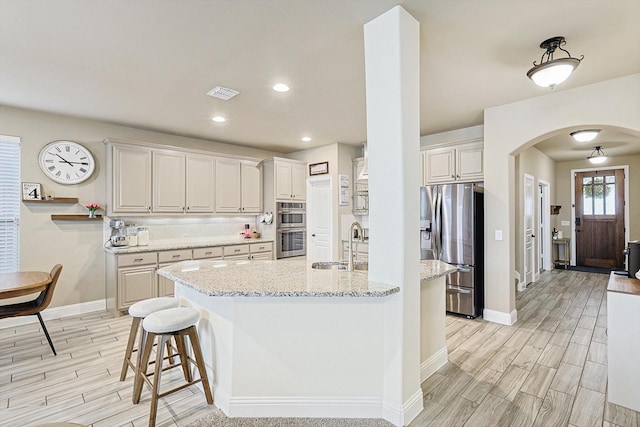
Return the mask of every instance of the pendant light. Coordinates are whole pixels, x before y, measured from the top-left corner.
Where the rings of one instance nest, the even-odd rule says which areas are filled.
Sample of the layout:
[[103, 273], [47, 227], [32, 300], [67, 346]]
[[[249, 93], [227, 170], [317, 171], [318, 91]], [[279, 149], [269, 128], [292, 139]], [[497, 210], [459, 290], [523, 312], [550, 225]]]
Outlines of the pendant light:
[[[566, 80], [584, 57], [583, 54], [580, 59], [571, 57], [570, 53], [561, 47], [566, 44], [564, 36], [555, 36], [544, 41], [540, 44], [540, 48], [547, 50], [542, 56], [539, 65], [534, 61], [534, 66], [527, 72], [527, 76], [539, 86], [552, 88]], [[553, 55], [557, 48], [566, 53], [569, 57], [554, 59]]]
[[594, 140], [597, 136], [601, 130], [599, 129], [584, 129], [580, 130], [569, 133], [577, 142], [590, 142]]
[[602, 146], [596, 146], [590, 156], [586, 158], [593, 164], [600, 164], [606, 161], [607, 157], [602, 150]]

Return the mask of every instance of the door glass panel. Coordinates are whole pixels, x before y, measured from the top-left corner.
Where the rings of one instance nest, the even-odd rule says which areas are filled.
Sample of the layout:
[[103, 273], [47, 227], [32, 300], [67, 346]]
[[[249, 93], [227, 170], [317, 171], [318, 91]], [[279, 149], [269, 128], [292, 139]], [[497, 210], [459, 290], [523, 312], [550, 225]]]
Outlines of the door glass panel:
[[583, 178], [583, 215], [615, 215], [616, 198], [615, 181], [615, 176], [600, 176], [596, 177], [587, 177]]

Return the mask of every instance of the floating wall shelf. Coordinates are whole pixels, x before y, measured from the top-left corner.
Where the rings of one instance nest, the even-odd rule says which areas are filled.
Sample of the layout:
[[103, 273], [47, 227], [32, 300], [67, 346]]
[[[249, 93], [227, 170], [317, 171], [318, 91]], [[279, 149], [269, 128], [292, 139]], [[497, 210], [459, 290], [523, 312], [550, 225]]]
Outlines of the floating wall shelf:
[[34, 203], [78, 203], [78, 198], [55, 198], [53, 199], [31, 200], [23, 200], [23, 202]]
[[87, 214], [52, 214], [51, 217], [52, 220], [65, 221], [91, 221], [102, 220], [102, 215], [97, 215], [91, 219]]
[[550, 206], [551, 210], [551, 215], [558, 215], [560, 212], [561, 206], [559, 205], [552, 205]]

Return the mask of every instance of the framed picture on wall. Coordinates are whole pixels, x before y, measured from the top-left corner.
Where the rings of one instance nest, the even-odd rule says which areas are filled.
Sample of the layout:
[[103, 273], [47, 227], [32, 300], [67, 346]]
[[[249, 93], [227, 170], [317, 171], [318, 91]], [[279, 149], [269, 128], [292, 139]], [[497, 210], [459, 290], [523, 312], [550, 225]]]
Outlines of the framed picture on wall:
[[321, 162], [323, 163], [319, 163], [311, 164], [309, 166], [309, 175], [313, 176], [314, 175], [328, 174], [328, 162]]
[[22, 200], [42, 200], [42, 192], [40, 183], [22, 182]]

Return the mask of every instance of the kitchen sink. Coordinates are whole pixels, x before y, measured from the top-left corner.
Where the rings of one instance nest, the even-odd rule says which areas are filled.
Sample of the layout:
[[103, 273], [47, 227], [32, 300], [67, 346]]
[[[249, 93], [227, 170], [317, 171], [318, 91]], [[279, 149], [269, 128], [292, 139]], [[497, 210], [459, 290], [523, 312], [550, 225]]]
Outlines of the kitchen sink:
[[[333, 270], [347, 270], [347, 261], [335, 261], [333, 262], [316, 262], [312, 264], [312, 269]], [[359, 271], [368, 271], [368, 262], [364, 261], [362, 262], [356, 262], [354, 266], [354, 270]]]

